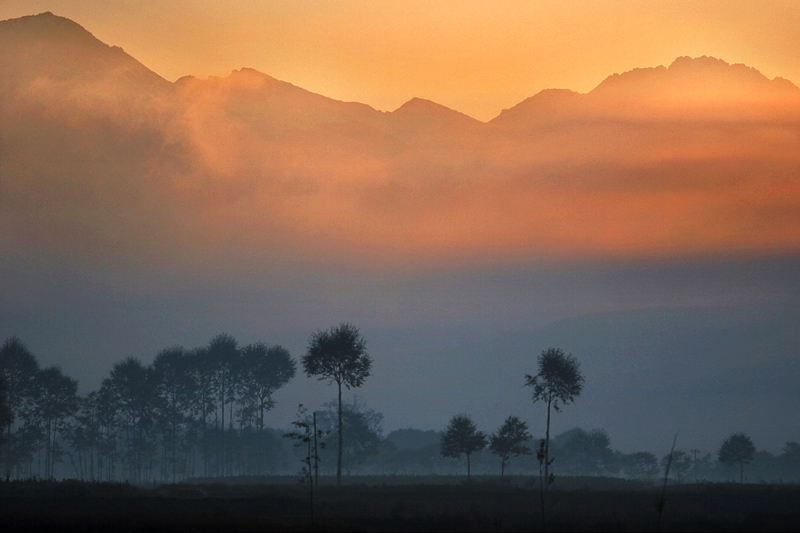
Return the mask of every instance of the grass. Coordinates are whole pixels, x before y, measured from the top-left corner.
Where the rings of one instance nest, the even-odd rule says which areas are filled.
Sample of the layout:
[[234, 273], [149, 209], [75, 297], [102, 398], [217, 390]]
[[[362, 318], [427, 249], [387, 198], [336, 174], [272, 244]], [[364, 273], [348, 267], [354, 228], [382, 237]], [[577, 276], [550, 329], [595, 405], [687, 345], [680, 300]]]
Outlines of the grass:
[[[154, 488], [137, 488], [122, 484], [94, 484], [42, 482], [27, 484], [19, 481], [0, 488], [0, 521], [6, 530], [78, 531], [111, 529], [118, 531], [297, 531], [312, 527], [308, 515], [307, 490], [299, 484], [224, 484], [220, 483], [164, 485]], [[317, 520], [312, 529], [323, 531], [352, 530], [411, 531], [529, 531], [541, 528], [536, 489], [482, 481], [466, 484], [382, 484], [373, 482], [341, 486], [321, 485], [315, 495]], [[800, 485], [781, 485], [700, 484], [671, 487], [669, 505], [663, 511], [662, 528], [673, 531], [800, 531]], [[592, 478], [573, 480], [561, 477], [548, 493], [548, 531], [656, 530], [653, 504], [658, 488], [621, 484], [615, 487], [602, 478], [595, 487]]]

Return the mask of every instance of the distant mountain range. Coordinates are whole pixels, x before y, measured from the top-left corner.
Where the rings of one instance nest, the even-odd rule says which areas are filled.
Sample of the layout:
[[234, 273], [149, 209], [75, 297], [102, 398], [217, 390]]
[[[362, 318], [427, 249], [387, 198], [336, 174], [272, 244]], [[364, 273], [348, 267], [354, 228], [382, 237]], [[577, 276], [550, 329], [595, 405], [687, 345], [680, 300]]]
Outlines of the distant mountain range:
[[27, 246], [33, 241], [64, 251], [143, 247], [155, 255], [206, 253], [210, 249], [262, 246], [313, 253], [322, 248], [333, 254], [363, 246], [376, 256], [505, 253], [546, 257], [783, 251], [800, 249], [800, 190], [796, 184], [800, 167], [800, 88], [783, 78], [769, 80], [755, 69], [709, 57], [676, 59], [669, 67], [644, 68], [610, 76], [587, 95], [561, 89], [544, 90], [484, 123], [430, 101], [414, 98], [393, 112], [380, 112], [364, 104], [333, 100], [245, 67], [226, 77], [202, 80], [188, 76], [171, 84], [119, 48], [102, 43], [74, 21], [45, 13], [0, 22], [0, 178], [1, 246]]

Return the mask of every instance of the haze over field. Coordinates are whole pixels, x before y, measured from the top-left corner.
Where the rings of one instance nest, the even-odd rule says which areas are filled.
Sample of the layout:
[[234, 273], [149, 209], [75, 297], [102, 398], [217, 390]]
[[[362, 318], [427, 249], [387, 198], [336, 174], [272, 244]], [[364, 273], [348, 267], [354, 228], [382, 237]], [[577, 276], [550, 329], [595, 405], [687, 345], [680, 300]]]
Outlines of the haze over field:
[[[556, 345], [578, 357], [587, 379], [584, 395], [555, 419], [560, 429], [605, 427], [616, 449], [666, 451], [677, 429], [685, 446], [711, 451], [731, 431], [749, 431], [758, 447], [774, 451], [797, 436], [800, 321], [800, 89], [791, 81], [710, 56], [678, 57], [664, 66], [647, 66], [608, 76], [584, 94], [565, 89], [545, 89], [482, 121], [424, 98], [412, 98], [391, 112], [329, 98], [246, 67], [218, 77], [182, 77], [170, 82], [113, 44], [101, 42], [75, 21], [45, 13], [0, 22], [0, 327], [0, 338], [19, 335], [44, 364], [59, 364], [87, 390], [95, 388], [114, 363], [131, 354], [147, 361], [168, 345], [200, 346], [224, 330], [243, 342], [281, 343], [300, 357], [310, 333], [348, 320], [359, 326], [376, 363], [360, 394], [385, 416], [385, 428], [442, 429], [452, 414], [467, 411], [489, 432], [511, 413], [529, 420], [534, 436], [542, 433], [542, 412], [521, 385], [543, 349]], [[278, 394], [271, 425], [286, 426], [298, 403], [325, 402], [334, 390], [299, 377]]]

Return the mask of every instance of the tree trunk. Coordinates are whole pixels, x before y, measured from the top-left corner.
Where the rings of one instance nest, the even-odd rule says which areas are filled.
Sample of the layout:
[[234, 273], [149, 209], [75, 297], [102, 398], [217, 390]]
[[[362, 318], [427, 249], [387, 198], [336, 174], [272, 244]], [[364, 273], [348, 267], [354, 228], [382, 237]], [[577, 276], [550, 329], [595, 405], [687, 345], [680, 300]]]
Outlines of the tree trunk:
[[549, 431], [550, 427], [551, 407], [551, 399], [548, 399], [547, 410], [546, 436], [545, 443], [544, 455], [545, 469], [545, 487], [549, 487]]
[[313, 447], [314, 451], [314, 479], [313, 481], [314, 485], [318, 486], [318, 464], [319, 460], [318, 453], [318, 444], [317, 439], [318, 435], [317, 430], [316, 415], [316, 411], [313, 414], [313, 427], [314, 443]]
[[470, 479], [471, 473], [471, 469], [470, 454], [466, 454], [468, 465], [468, 482]]
[[341, 383], [338, 383], [338, 447], [337, 470], [337, 486], [341, 484], [342, 456], [343, 450], [343, 438], [342, 415], [342, 388]]

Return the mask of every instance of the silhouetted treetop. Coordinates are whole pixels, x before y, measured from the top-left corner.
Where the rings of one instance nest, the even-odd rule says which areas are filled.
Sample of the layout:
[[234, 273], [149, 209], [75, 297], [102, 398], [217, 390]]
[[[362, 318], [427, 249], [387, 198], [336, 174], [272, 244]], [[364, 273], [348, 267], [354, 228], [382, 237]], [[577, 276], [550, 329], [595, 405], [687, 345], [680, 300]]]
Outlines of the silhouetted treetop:
[[560, 411], [560, 404], [570, 404], [581, 393], [585, 380], [584, 376], [580, 372], [580, 364], [572, 354], [567, 355], [559, 348], [549, 348], [541, 353], [538, 359], [538, 373], [534, 376], [526, 374], [526, 380], [525, 385], [533, 387], [533, 402], [542, 401], [551, 404], [556, 411]]
[[348, 388], [361, 386], [370, 373], [372, 361], [366, 350], [366, 342], [356, 327], [350, 323], [345, 323], [326, 331], [318, 331], [311, 336], [306, 354], [302, 358], [302, 363], [308, 377], [316, 376], [320, 380], [328, 380], [333, 381]]

